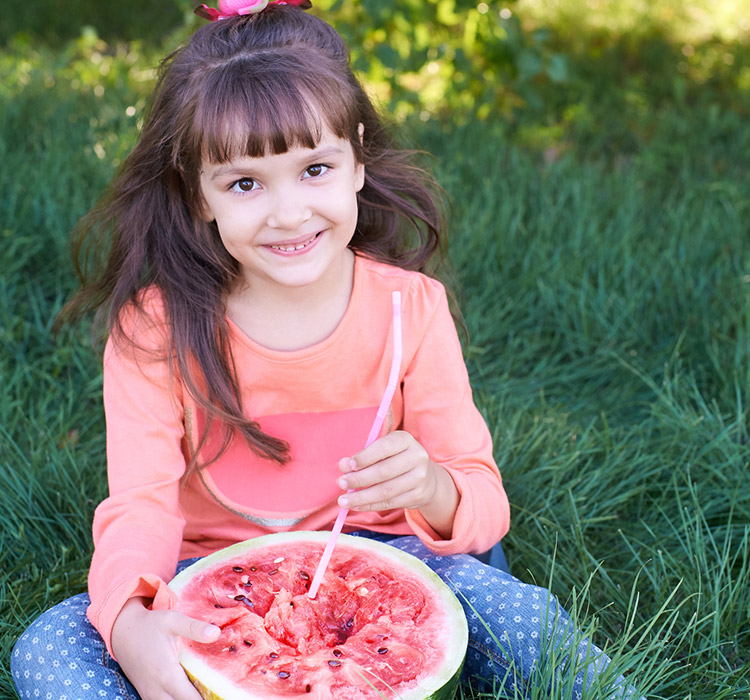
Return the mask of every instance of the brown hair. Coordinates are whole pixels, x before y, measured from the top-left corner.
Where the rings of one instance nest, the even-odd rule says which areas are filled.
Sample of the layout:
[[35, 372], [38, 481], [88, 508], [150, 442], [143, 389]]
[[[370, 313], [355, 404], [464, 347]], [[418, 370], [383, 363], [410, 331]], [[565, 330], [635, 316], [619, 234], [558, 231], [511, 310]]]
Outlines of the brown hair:
[[[226, 430], [217, 458], [238, 431], [257, 454], [283, 463], [288, 457], [286, 443], [262, 432], [255, 422], [244, 417], [230, 346], [225, 310], [226, 296], [238, 279], [238, 265], [222, 246], [215, 223], [201, 220], [199, 174], [202, 158], [221, 163], [236, 157], [283, 153], [293, 146], [315, 147], [324, 126], [351, 143], [357, 160], [365, 165], [365, 183], [358, 195], [359, 217], [350, 247], [361, 254], [409, 269], [423, 270], [438, 247], [441, 213], [435, 182], [413, 160], [414, 154], [397, 148], [350, 67], [347, 48], [338, 33], [327, 23], [293, 6], [273, 5], [257, 15], [221, 20], [204, 26], [161, 63], [159, 78], [138, 143], [97, 205], [79, 223], [73, 235], [73, 256], [82, 287], [64, 309], [59, 320], [68, 321], [95, 308], [97, 320], [119, 339], [128, 335], [122, 325], [122, 311], [140, 306], [144, 289], [155, 286], [161, 294], [169, 327], [167, 355], [207, 417], [199, 447], [204, 446], [212, 420], [221, 420]], [[364, 124], [364, 137], [360, 143], [358, 124]]]

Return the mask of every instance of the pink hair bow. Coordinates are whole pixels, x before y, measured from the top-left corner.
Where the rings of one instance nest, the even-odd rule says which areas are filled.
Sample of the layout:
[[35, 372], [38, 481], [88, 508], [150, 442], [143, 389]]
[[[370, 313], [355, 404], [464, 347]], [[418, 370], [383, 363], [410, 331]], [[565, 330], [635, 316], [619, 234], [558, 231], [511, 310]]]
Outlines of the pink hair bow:
[[195, 9], [195, 13], [201, 17], [211, 21], [215, 21], [235, 16], [243, 15], [256, 14], [264, 10], [268, 5], [273, 4], [285, 5], [285, 4], [297, 6], [303, 9], [309, 9], [312, 5], [311, 0], [219, 0], [218, 9], [203, 4]]

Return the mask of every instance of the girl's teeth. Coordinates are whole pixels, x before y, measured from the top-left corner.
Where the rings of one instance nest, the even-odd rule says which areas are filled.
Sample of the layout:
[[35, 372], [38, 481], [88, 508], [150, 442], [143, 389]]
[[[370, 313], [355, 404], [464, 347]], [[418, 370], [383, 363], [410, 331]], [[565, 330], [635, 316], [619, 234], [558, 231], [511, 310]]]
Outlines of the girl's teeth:
[[288, 252], [294, 251], [302, 249], [308, 245], [316, 238], [317, 234], [306, 241], [296, 245], [292, 246], [280, 246], [272, 245], [271, 248], [278, 250]]

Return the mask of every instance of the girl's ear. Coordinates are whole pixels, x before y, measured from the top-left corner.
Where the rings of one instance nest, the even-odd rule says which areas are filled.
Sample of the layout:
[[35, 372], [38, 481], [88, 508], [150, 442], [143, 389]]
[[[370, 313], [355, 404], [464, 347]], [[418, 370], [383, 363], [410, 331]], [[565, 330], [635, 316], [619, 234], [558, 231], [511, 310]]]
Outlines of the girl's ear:
[[213, 222], [215, 218], [203, 196], [201, 194], [199, 205], [199, 213], [200, 217], [204, 222], [209, 223]]
[[206, 222], [209, 223], [215, 220], [215, 216], [213, 214], [209, 205], [204, 196], [202, 187], [199, 181], [199, 202], [198, 200], [199, 214], [201, 219]]
[[[362, 188], [364, 184], [365, 174], [365, 167], [363, 163], [357, 161], [355, 164], [355, 182], [356, 192], [359, 192]], [[358, 133], [360, 144], [363, 145], [364, 127], [364, 123], [359, 123], [358, 128]]]

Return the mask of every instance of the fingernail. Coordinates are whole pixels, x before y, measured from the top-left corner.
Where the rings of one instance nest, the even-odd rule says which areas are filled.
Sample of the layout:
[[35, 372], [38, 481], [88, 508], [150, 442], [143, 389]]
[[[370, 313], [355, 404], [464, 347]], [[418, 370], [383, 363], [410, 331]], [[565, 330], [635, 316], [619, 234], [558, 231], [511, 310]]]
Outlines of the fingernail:
[[220, 632], [220, 628], [214, 625], [210, 625], [204, 629], [204, 637], [207, 639], [213, 639], [217, 637]]
[[341, 507], [348, 507], [349, 503], [348, 497], [342, 496], [338, 498], [338, 505]]
[[341, 478], [338, 480], [338, 484], [342, 490], [348, 490], [348, 484], [345, 478]]
[[352, 471], [356, 469], [357, 464], [355, 459], [354, 458], [350, 458], [348, 464], [349, 467]]

